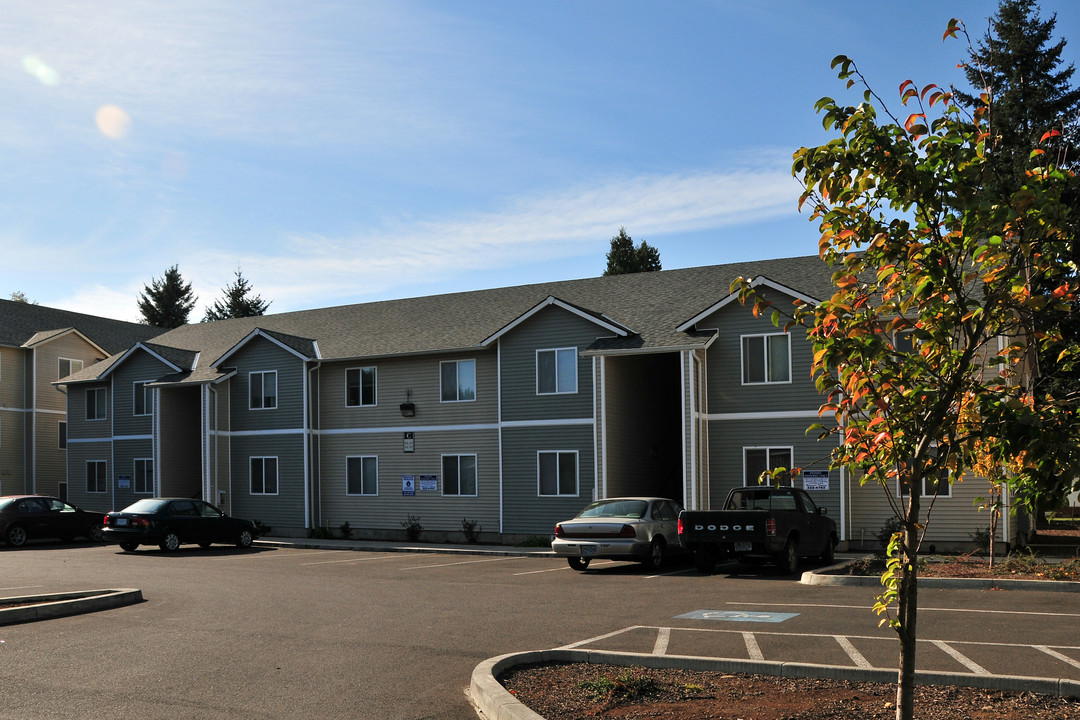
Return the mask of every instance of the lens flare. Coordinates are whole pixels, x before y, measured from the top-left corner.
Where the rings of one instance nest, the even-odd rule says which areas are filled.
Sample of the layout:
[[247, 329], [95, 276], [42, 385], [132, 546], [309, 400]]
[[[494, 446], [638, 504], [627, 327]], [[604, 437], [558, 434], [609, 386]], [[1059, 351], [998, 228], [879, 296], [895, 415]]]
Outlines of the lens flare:
[[106, 136], [112, 139], [123, 139], [128, 134], [131, 123], [131, 119], [127, 112], [115, 105], [109, 104], [98, 109], [95, 118], [98, 129]]
[[59, 84], [60, 78], [59, 73], [34, 54], [23, 58], [23, 66], [25, 71], [46, 86], [55, 86]]

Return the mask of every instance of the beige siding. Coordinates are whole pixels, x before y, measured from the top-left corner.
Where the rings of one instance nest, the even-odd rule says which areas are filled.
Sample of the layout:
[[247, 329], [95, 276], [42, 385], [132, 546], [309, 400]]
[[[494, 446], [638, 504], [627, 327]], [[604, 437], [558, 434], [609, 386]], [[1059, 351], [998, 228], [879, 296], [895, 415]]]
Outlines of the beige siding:
[[66, 408], [66, 397], [53, 383], [59, 379], [58, 358], [81, 360], [86, 368], [105, 358], [105, 354], [88, 343], [77, 334], [70, 333], [35, 348], [35, 370], [34, 381], [38, 408], [63, 412]]
[[26, 390], [26, 367], [30, 352], [16, 348], [0, 347], [0, 408], [23, 408], [29, 405]]

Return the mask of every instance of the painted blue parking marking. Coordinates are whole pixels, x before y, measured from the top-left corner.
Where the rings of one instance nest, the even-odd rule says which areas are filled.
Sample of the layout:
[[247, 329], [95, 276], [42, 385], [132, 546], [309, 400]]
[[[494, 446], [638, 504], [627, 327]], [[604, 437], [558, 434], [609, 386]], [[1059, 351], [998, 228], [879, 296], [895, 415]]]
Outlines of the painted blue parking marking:
[[797, 616], [797, 613], [760, 612], [740, 611], [699, 610], [676, 616], [676, 619], [710, 620], [715, 621], [744, 622], [771, 623], [780, 623]]

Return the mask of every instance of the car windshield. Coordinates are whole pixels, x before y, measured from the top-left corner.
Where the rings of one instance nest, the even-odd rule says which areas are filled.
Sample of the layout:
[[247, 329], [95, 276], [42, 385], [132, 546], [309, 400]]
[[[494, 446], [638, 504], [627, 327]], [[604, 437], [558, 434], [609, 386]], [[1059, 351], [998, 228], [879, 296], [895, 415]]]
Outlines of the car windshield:
[[160, 499], [142, 499], [125, 508], [122, 512], [127, 513], [155, 513], [166, 505], [168, 501]]
[[583, 518], [628, 518], [639, 519], [644, 516], [647, 506], [647, 502], [643, 500], [626, 500], [615, 499], [611, 500], [603, 500], [592, 503], [577, 516]]

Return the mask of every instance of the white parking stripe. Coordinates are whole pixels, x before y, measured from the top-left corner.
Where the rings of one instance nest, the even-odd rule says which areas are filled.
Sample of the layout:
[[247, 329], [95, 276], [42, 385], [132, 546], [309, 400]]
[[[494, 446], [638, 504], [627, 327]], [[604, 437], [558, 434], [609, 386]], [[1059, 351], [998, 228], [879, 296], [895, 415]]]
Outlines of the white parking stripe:
[[387, 554], [389, 555], [351, 557], [347, 559], [319, 561], [303, 563], [300, 563], [301, 566], [305, 566], [329, 564], [355, 563], [373, 560], [386, 560], [401, 557], [397, 554]]
[[1034, 648], [1051, 656], [1076, 668], [1080, 669], [1080, 662], [1073, 659], [1046, 646], [1035, 645]]
[[[551, 572], [569, 570], [571, 569], [568, 564], [563, 566], [554, 568], [549, 568], [541, 570], [536, 570], [520, 572], [512, 574], [516, 576], [526, 575]], [[612, 564], [616, 561], [598, 562], [590, 562], [590, 567], [598, 567]]]
[[[925, 607], [919, 606], [919, 611], [955, 612], [964, 613], [1015, 615], [1048, 616], [1053, 617], [1080, 617], [1080, 613], [1059, 613], [978, 609], [943, 607]], [[725, 604], [738, 605], [752, 605], [764, 607], [813, 607], [843, 609], [866, 609], [866, 605], [815, 604], [809, 603], [755, 603], [730, 601]]]
[[643, 626], [631, 626], [629, 627], [614, 631], [603, 635], [590, 638], [574, 643], [562, 646], [556, 649], [572, 649], [595, 642], [610, 638], [636, 629], [639, 629]]
[[931, 642], [974, 673], [981, 675], [990, 675], [989, 671], [968, 658], [945, 642], [940, 640], [932, 640]]
[[503, 557], [491, 558], [480, 560], [461, 561], [449, 563], [401, 568], [401, 570], [408, 570], [423, 569], [447, 567], [461, 565], [500, 561], [518, 559], [518, 558], [511, 556], [505, 556]]
[[666, 655], [667, 650], [670, 639], [670, 628], [663, 627], [658, 630], [657, 637], [652, 653], [654, 655]]
[[742, 636], [748, 653], [751, 660], [764, 660], [764, 657], [753, 633], [747, 632], [742, 632]]
[[837, 642], [844, 650], [857, 667], [865, 669], [869, 669], [873, 667], [859, 651], [854, 646], [846, 637], [838, 635], [834, 637]]

